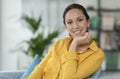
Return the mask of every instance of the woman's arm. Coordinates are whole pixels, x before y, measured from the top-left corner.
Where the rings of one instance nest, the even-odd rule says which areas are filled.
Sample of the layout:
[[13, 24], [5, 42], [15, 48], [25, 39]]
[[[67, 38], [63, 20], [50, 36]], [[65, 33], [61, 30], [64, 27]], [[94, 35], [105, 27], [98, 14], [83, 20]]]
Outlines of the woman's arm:
[[[73, 58], [74, 59], [70, 59], [64, 63], [63, 78], [64, 79], [82, 79], [86, 78], [92, 74], [97, 70], [98, 70], [101, 65], [102, 62], [104, 57], [104, 53], [100, 50], [97, 51], [85, 59], [83, 59], [85, 60], [80, 63], [78, 63], [79, 61], [78, 60]], [[73, 54], [74, 56], [76, 52], [69, 52], [71, 53], [75, 53], [70, 55], [72, 56], [69, 55], [68, 59], [70, 57], [74, 57]]]
[[52, 48], [51, 48], [47, 55], [43, 58], [43, 59], [35, 68], [27, 78], [28, 79], [42, 79], [43, 74], [43, 70], [46, 64], [51, 56], [52, 50]]

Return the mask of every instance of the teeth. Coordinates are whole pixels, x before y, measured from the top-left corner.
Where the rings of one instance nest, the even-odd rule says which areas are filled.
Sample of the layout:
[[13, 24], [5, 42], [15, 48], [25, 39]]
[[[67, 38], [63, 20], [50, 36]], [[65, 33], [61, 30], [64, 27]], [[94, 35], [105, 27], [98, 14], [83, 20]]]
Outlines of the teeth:
[[81, 31], [76, 31], [73, 33], [77, 34], [80, 34]]

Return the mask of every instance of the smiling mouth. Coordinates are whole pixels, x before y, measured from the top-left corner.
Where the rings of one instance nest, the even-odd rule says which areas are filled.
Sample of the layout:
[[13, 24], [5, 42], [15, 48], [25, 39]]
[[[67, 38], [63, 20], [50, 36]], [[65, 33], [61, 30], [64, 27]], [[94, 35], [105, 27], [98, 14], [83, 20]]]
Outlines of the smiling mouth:
[[80, 35], [81, 33], [81, 31], [79, 30], [72, 32], [76, 35]]

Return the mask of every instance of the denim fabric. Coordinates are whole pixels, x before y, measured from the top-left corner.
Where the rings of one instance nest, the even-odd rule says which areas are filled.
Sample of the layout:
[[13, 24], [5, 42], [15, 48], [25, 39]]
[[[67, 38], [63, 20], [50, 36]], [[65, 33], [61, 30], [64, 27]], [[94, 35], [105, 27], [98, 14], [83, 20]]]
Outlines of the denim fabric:
[[39, 63], [40, 63], [41, 59], [38, 55], [36, 55], [33, 60], [29, 67], [27, 69], [24, 73], [20, 79], [23, 79], [27, 77], [33, 70], [35, 66]]

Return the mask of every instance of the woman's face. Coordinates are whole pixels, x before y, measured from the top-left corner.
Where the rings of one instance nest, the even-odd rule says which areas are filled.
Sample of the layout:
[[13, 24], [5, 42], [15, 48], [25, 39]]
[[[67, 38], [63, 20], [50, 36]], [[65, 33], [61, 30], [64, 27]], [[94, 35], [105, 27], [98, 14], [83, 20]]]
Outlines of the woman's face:
[[90, 21], [86, 19], [85, 15], [83, 14], [81, 10], [77, 9], [72, 9], [68, 11], [65, 16], [65, 25], [70, 35], [74, 38], [79, 36], [83, 36], [87, 30], [88, 27], [90, 23]]

